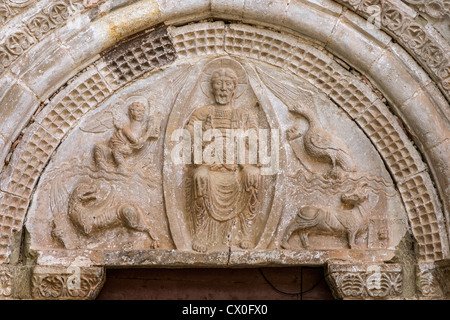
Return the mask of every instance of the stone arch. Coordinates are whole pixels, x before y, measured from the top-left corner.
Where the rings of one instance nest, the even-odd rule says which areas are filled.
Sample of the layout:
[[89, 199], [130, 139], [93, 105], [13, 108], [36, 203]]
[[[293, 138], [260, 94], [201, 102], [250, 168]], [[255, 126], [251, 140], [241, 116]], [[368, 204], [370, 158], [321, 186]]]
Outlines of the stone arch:
[[[146, 73], [165, 67], [177, 60], [211, 55], [226, 54], [264, 61], [301, 77], [326, 94], [354, 120], [370, 139], [385, 162], [402, 196], [413, 234], [419, 246], [418, 260], [426, 264], [448, 258], [448, 172], [446, 164], [448, 145], [447, 102], [443, 96], [448, 96], [448, 86], [444, 70], [447, 60], [427, 66], [430, 62], [417, 53], [417, 45], [404, 40], [405, 47], [428, 73], [415, 63], [403, 48], [393, 43], [388, 35], [368, 27], [364, 20], [333, 2], [321, 5], [282, 1], [270, 8], [260, 8], [258, 3], [238, 5], [234, 2], [183, 1], [174, 8], [170, 2], [141, 1], [118, 9], [89, 22], [87, 13], [70, 18], [70, 8], [66, 2], [67, 15], [49, 20], [56, 25], [63, 27], [50, 37], [34, 45], [33, 40], [22, 42], [21, 52], [4, 64], [4, 82], [8, 84], [3, 95], [5, 103], [16, 104], [19, 100], [24, 109], [20, 125], [2, 133], [6, 151], [18, 135], [17, 128], [26, 125], [8, 163], [3, 169], [0, 182], [0, 200], [3, 216], [0, 261], [14, 264], [18, 257], [15, 232], [21, 230], [33, 191], [43, 170], [60, 143], [82, 117], [119, 89]], [[405, 39], [406, 35], [398, 34], [387, 17], [389, 11], [384, 5], [383, 27], [398, 38]], [[228, 19], [236, 13], [243, 22], [274, 28], [274, 30], [237, 23], [223, 23], [220, 19]], [[266, 16], [281, 18], [277, 24], [269, 24], [264, 20]], [[94, 39], [84, 51], [77, 50], [87, 39]], [[219, 21], [190, 24], [203, 18], [213, 18]], [[354, 6], [355, 12], [367, 15], [364, 6]], [[55, 44], [55, 37], [67, 45], [62, 48]], [[405, 90], [395, 90], [394, 82], [400, 83]], [[152, 28], [162, 22], [170, 27]], [[38, 68], [48, 70], [39, 78]], [[114, 47], [120, 40], [132, 36], [119, 46]], [[313, 17], [307, 20], [300, 19], [298, 14]], [[425, 113], [429, 117], [427, 124], [421, 119]], [[406, 128], [401, 126], [393, 113], [401, 119]], [[54, 54], [51, 59], [43, 59], [50, 52]], [[298, 40], [307, 37], [309, 45]], [[10, 121], [20, 122], [11, 115]], [[48, 82], [41, 81], [46, 77], [51, 77]], [[382, 70], [386, 66], [390, 67], [389, 72]], [[250, 46], [241, 45], [247, 40]], [[64, 22], [73, 23], [70, 28]], [[313, 21], [327, 21], [321, 24]], [[445, 41], [438, 46], [446, 46]]]

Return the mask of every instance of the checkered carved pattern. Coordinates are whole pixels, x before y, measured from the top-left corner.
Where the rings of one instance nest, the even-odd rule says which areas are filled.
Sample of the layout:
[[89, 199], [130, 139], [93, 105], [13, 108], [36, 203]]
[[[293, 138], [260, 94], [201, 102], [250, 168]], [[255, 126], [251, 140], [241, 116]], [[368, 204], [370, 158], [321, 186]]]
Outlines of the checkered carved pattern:
[[[59, 141], [37, 124], [30, 128], [29, 134], [24, 140], [21, 145], [21, 148], [18, 148], [14, 154], [14, 158], [12, 162], [11, 170], [6, 172], [6, 175], [2, 176], [2, 179], [4, 191], [17, 195], [24, 198], [28, 198], [31, 194], [32, 190], [44, 167], [57, 145]], [[5, 181], [7, 185], [5, 187]]]
[[419, 250], [420, 256], [427, 260], [439, 260], [443, 258], [443, 253], [442, 242], [439, 231], [440, 227], [436, 213], [441, 210], [436, 205], [434, 190], [429, 177], [423, 174], [419, 174], [399, 184], [399, 189], [402, 195], [409, 217], [413, 233], [419, 244]]
[[339, 105], [353, 118], [357, 117], [361, 113], [371, 104], [369, 97], [364, 93], [355, 85], [344, 81], [343, 83], [337, 84], [333, 87], [329, 94], [332, 99]]
[[97, 65], [101, 73], [112, 87], [116, 89], [146, 72], [152, 69], [160, 67], [171, 63], [176, 60], [175, 50], [172, 41], [170, 37], [165, 29], [159, 29], [124, 43], [104, 55], [102, 60]]
[[231, 25], [227, 31], [225, 38], [225, 49], [229, 54], [238, 55], [259, 60], [266, 61], [271, 64], [282, 67], [291, 57], [296, 41], [286, 36], [284, 36], [278, 33], [242, 25]]
[[0, 240], [0, 262], [5, 258], [8, 239], [13, 229], [21, 224], [26, 210], [27, 200], [31, 194], [32, 190], [44, 167], [59, 141], [78, 121], [82, 116], [111, 94], [108, 85], [115, 90], [151, 70], [172, 63], [179, 57], [226, 53], [266, 62], [286, 69], [302, 78], [307, 80], [326, 94], [356, 120], [381, 154], [398, 185], [410, 219], [414, 235], [418, 242], [421, 257], [428, 261], [442, 258], [443, 252], [440, 235], [439, 218], [442, 214], [429, 176], [424, 173], [425, 167], [414, 147], [395, 118], [382, 103], [368, 94], [369, 90], [359, 83], [348, 81], [348, 72], [340, 67], [322, 52], [311, 47], [298, 44], [292, 37], [268, 30], [241, 25], [224, 25], [220, 23], [207, 23], [171, 29], [172, 38], [165, 29], [159, 29], [139, 36], [122, 44], [106, 53], [96, 65], [101, 75], [95, 74], [85, 79], [79, 78], [75, 79], [73, 89], [67, 89], [61, 101], [53, 100], [56, 104], [41, 122], [42, 126], [34, 125], [29, 136], [25, 137], [15, 152], [7, 176], [2, 176], [2, 188], [9, 193], [0, 197], [0, 225], [2, 238]]
[[350, 78], [344, 74], [342, 69], [330, 64], [333, 63], [329, 58], [318, 52], [311, 52], [307, 51], [302, 48], [296, 48], [292, 57], [287, 64], [287, 68], [292, 72], [309, 81], [329, 96], [332, 100], [346, 111], [352, 118], [356, 117], [368, 107], [373, 99], [368, 94], [367, 90], [363, 89], [355, 83], [351, 83], [346, 79]]
[[[62, 137], [78, 122], [80, 118], [90, 110], [95, 107], [110, 95], [111, 91], [103, 80], [100, 75], [95, 73], [84, 80], [74, 88], [67, 93], [65, 95], [47, 115], [41, 122], [42, 126], [48, 130], [53, 135], [58, 138]], [[52, 108], [51, 106], [47, 106], [47, 108]]]
[[424, 164], [419, 160], [420, 156], [408, 139], [394, 117], [388, 112], [382, 103], [371, 105], [357, 120], [357, 121], [375, 144], [376, 147], [387, 163], [389, 169], [398, 182], [425, 169]]
[[13, 195], [1, 192], [0, 195], [0, 264], [5, 262], [7, 258], [7, 253], [10, 240], [13, 232], [19, 230], [22, 226], [26, 211], [28, 205], [27, 200], [21, 198]]
[[172, 34], [174, 47], [177, 53], [178, 57], [182, 58], [199, 56], [211, 54], [224, 54], [223, 45], [225, 30], [224, 24], [221, 22], [211, 24], [207, 23], [203, 24], [189, 25], [184, 27], [173, 29], [171, 33]]
[[373, 104], [356, 120], [368, 135], [386, 162], [389, 169], [398, 183], [400, 193], [404, 202], [413, 233], [419, 245], [419, 251], [420, 257], [426, 261], [431, 260], [440, 260], [443, 256], [443, 250], [437, 216], [442, 215], [436, 196], [432, 196], [435, 192], [429, 177], [419, 173], [425, 171], [425, 165], [420, 160], [420, 156], [417, 151], [404, 133], [394, 117], [385, 110], [385, 106]]

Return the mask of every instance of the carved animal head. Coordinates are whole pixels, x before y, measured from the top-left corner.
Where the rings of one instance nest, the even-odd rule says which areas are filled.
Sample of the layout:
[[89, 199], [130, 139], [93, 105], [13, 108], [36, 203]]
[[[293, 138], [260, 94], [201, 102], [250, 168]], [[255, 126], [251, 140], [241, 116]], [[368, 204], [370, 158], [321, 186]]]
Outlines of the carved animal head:
[[364, 202], [368, 199], [368, 196], [366, 194], [362, 194], [355, 192], [356, 193], [347, 194], [343, 194], [341, 197], [341, 202], [349, 206], [354, 207], [358, 206]]
[[88, 206], [94, 203], [97, 199], [97, 193], [98, 191], [96, 186], [86, 183], [81, 183], [74, 189], [71, 195], [71, 201], [73, 201], [79, 203], [84, 206]]

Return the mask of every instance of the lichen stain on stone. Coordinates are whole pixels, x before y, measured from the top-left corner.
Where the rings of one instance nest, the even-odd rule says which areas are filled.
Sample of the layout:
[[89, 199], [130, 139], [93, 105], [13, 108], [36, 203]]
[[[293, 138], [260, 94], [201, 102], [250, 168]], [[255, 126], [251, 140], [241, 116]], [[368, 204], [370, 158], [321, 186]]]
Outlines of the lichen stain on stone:
[[153, 0], [144, 0], [139, 2], [118, 10], [106, 16], [101, 21], [107, 26], [106, 30], [110, 37], [112, 42], [116, 42], [132, 34], [140, 31], [157, 23], [157, 19], [162, 15], [157, 2]]

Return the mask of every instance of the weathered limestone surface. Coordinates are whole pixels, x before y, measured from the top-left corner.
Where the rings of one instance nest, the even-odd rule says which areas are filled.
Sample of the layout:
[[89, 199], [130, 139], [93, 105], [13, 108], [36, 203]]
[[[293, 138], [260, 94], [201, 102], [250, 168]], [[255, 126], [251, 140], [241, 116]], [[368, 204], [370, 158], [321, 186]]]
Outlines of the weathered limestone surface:
[[[104, 268], [125, 266], [182, 267], [316, 265], [328, 266], [328, 283], [337, 299], [440, 299], [448, 296], [449, 222], [449, 80], [448, 37], [436, 21], [419, 24], [413, 19], [428, 15], [437, 20], [449, 14], [433, 11], [417, 1], [370, 1], [278, 1], [239, 0], [41, 1], [6, 1], [0, 15], [0, 261], [0, 299], [94, 299], [104, 283]], [[410, 236], [416, 247], [403, 245]]]

